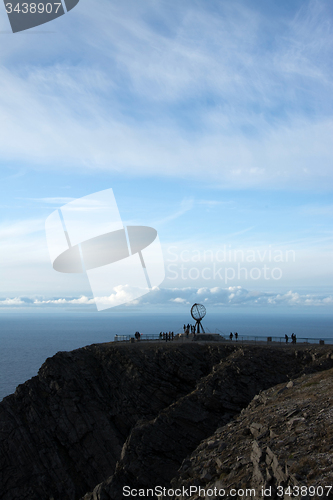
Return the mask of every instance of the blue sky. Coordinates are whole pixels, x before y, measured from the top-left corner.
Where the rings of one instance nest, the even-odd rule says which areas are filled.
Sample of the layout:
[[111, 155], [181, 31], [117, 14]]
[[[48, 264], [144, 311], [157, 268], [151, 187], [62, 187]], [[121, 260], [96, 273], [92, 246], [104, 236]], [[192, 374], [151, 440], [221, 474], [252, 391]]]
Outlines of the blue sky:
[[[4, 8], [0, 17], [2, 43], [0, 73], [0, 105], [1, 123], [0, 146], [1, 211], [0, 226], [0, 306], [4, 308], [91, 307], [91, 291], [85, 275], [63, 275], [52, 270], [47, 250], [44, 228], [45, 218], [68, 201], [112, 187], [124, 222], [157, 228], [165, 258], [166, 278], [159, 288], [141, 299], [124, 307], [124, 311], [139, 307], [151, 310], [167, 305], [177, 311], [200, 299], [214, 309], [243, 306], [276, 310], [283, 307], [331, 309], [333, 303], [332, 280], [333, 146], [332, 93], [332, 5], [330, 1], [222, 1], [206, 0], [123, 2], [81, 0], [75, 9], [55, 21], [26, 32], [11, 34]], [[221, 251], [231, 252], [223, 262]], [[247, 268], [238, 275], [238, 266]]]

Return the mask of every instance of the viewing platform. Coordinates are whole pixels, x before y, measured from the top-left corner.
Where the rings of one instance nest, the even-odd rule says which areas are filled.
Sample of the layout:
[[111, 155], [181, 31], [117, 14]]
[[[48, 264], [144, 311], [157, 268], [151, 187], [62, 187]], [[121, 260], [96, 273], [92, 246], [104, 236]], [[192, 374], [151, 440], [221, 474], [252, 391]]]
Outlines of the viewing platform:
[[229, 336], [222, 333], [217, 329], [215, 333], [210, 332], [197, 334], [191, 334], [187, 335], [183, 333], [177, 333], [172, 340], [167, 340], [158, 334], [148, 334], [142, 333], [139, 340], [135, 339], [133, 335], [115, 335], [114, 342], [154, 342], [165, 343], [174, 342], [179, 343], [198, 342], [202, 343], [213, 342], [222, 342], [228, 344], [250, 344], [285, 345], [286, 347], [309, 344], [328, 345], [333, 345], [333, 338], [321, 338], [297, 337], [296, 343], [286, 342], [284, 335], [278, 336], [264, 336], [238, 335], [238, 339], [230, 340]]

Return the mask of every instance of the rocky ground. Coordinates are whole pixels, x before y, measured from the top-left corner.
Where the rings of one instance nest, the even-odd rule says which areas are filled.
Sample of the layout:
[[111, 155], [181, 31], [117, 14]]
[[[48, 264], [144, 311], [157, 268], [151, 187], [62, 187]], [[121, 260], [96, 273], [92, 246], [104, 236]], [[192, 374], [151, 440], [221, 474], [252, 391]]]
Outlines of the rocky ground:
[[4, 500], [78, 500], [121, 500], [124, 485], [134, 488], [152, 488], [157, 485], [167, 488], [190, 485], [204, 486], [219, 485], [227, 491], [235, 487], [273, 488], [272, 495], [277, 495], [277, 486], [322, 485], [331, 480], [330, 443], [331, 402], [329, 390], [333, 364], [333, 349], [328, 347], [254, 346], [227, 345], [220, 343], [202, 343], [100, 344], [67, 353], [59, 353], [45, 362], [36, 377], [18, 387], [15, 394], [4, 399], [0, 406], [0, 498]]

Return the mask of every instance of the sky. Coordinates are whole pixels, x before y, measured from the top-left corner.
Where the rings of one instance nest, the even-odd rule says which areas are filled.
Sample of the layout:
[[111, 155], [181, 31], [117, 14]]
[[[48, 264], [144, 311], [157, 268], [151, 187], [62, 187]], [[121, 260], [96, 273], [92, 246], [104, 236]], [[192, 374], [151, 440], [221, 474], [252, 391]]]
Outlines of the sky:
[[45, 235], [45, 219], [53, 212], [72, 200], [112, 187], [124, 225], [146, 225], [156, 229], [162, 246], [166, 279], [143, 297], [133, 301], [130, 282], [121, 283], [100, 300], [112, 306], [119, 295], [128, 299], [126, 304], [107, 311], [159, 310], [182, 311], [197, 301], [216, 311], [242, 307], [264, 311], [316, 309], [324, 314], [333, 312], [332, 261], [333, 167], [333, 88], [332, 48], [333, 7], [331, 1], [285, 0], [228, 1], [224, 0], [142, 0], [81, 0], [73, 10], [50, 23], [13, 35], [4, 7], [0, 13], [0, 114], [1, 118], [0, 151], [0, 310], [97, 310], [86, 274], [62, 274], [52, 268]]

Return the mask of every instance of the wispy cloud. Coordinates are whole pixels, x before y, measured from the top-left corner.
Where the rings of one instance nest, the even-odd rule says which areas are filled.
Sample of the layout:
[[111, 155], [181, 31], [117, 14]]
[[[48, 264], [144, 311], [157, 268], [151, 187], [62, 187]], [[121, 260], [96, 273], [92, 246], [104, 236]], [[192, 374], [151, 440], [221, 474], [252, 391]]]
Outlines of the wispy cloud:
[[200, 205], [211, 207], [223, 205], [233, 205], [233, 202], [231, 201], [212, 200], [199, 200], [195, 203], [197, 203]]
[[249, 227], [244, 229], [237, 232], [232, 233], [230, 234], [226, 234], [225, 237], [228, 238], [240, 235], [248, 232], [252, 230], [256, 226], [251, 226]]
[[157, 225], [157, 227], [170, 222], [177, 219], [189, 211], [194, 207], [194, 201], [195, 200], [186, 198], [181, 201], [180, 206], [177, 210], [164, 217], [153, 222], [156, 227]]
[[300, 211], [302, 214], [319, 217], [317, 216], [333, 217], [333, 204], [317, 205], [311, 204], [313, 205], [307, 205], [300, 207]]
[[3, 243], [5, 239], [14, 238], [19, 238], [28, 235], [32, 235], [44, 231], [45, 223], [43, 219], [26, 219], [24, 220], [18, 220], [9, 222], [2, 222], [0, 225], [0, 237]]
[[23, 198], [26, 200], [31, 201], [35, 201], [33, 202], [49, 205], [63, 205], [70, 202], [74, 200], [74, 198], [70, 197], [44, 197], [40, 198]]

